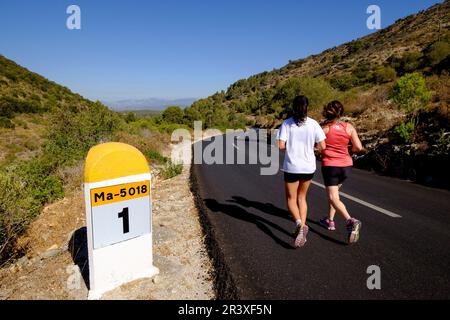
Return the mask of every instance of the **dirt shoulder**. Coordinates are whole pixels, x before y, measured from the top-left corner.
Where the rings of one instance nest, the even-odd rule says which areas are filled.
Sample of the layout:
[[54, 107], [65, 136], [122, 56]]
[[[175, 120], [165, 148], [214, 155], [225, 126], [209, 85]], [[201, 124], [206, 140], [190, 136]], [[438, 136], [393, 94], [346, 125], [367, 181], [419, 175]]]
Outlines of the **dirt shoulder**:
[[[169, 180], [154, 179], [153, 212], [154, 265], [160, 269], [160, 273], [156, 278], [138, 280], [106, 293], [102, 299], [160, 299], [164, 300], [181, 299], [214, 299], [215, 295], [211, 275], [212, 266], [207, 254], [197, 211], [189, 186], [189, 166], [185, 166], [181, 175]], [[29, 299], [71, 299], [80, 300], [87, 299], [88, 290], [85, 281], [88, 277], [86, 265], [87, 258], [85, 232], [85, 215], [82, 189], [80, 188], [64, 199], [46, 207], [41, 215], [30, 227], [27, 232], [20, 240], [20, 244], [27, 248], [25, 256], [13, 264], [0, 270], [0, 299], [24, 300]]]

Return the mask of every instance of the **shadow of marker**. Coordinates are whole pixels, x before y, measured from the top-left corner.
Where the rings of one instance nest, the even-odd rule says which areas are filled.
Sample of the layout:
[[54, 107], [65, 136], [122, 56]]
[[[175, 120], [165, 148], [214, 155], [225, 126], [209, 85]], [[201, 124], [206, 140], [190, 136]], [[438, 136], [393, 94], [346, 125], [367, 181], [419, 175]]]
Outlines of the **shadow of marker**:
[[82, 227], [74, 232], [69, 242], [69, 246], [68, 250], [70, 253], [74, 262], [79, 268], [82, 276], [87, 288], [90, 289], [89, 276], [88, 248], [87, 247], [87, 227]]

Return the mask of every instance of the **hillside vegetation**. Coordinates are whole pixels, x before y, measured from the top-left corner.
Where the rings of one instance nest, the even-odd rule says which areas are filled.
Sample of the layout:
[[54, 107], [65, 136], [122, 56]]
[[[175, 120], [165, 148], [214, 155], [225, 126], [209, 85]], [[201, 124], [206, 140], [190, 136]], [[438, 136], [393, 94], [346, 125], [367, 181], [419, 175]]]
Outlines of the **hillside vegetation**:
[[[306, 58], [292, 61], [281, 69], [265, 72], [240, 80], [233, 84], [225, 91], [218, 92], [210, 97], [195, 102], [191, 107], [184, 110], [182, 116], [185, 123], [201, 118], [207, 126], [233, 125], [238, 120], [249, 119], [249, 114], [258, 126], [274, 127], [279, 124], [279, 120], [285, 116], [294, 95], [301, 93], [309, 96], [312, 101], [312, 109], [318, 109], [331, 98], [341, 98], [353, 105], [359, 104], [358, 98], [371, 89], [390, 86], [407, 73], [419, 72], [427, 77], [431, 86], [440, 81], [444, 86], [448, 85], [447, 72], [449, 68], [450, 38], [449, 28], [450, 2], [446, 1], [442, 4], [434, 6], [427, 10], [399, 20], [391, 26], [365, 37]], [[443, 94], [448, 87], [440, 90], [436, 88], [436, 103], [442, 105], [447, 103]], [[265, 117], [257, 122], [259, 116]], [[439, 77], [444, 73], [444, 78]]]

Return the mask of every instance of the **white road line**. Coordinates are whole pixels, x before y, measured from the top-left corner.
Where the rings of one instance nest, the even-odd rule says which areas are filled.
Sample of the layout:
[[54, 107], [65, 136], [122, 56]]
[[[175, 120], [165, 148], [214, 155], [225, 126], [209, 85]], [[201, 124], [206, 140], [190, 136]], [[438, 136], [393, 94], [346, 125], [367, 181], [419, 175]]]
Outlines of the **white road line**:
[[235, 144], [234, 142], [233, 145], [238, 151], [239, 149]]
[[[377, 211], [393, 218], [401, 218], [402, 216], [387, 210], [374, 205], [342, 192], [339, 192], [341, 196], [346, 198]], [[326, 188], [325, 185], [319, 183], [314, 181], [312, 181], [313, 184], [324, 189]]]

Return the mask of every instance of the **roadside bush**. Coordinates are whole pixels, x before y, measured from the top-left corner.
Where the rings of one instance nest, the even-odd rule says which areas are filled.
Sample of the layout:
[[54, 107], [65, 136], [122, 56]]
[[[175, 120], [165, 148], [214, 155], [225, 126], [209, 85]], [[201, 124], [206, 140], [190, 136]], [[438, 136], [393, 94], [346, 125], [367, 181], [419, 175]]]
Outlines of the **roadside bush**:
[[44, 146], [41, 153], [30, 160], [17, 163], [1, 170], [0, 177], [0, 263], [6, 260], [11, 256], [16, 238], [39, 213], [44, 205], [64, 196], [63, 182], [57, 174], [58, 169], [66, 165], [70, 165], [85, 157], [87, 152], [93, 145], [110, 140], [113, 134], [123, 123], [123, 118], [108, 109], [100, 103], [91, 103], [81, 106], [74, 106], [66, 111], [60, 110], [52, 116], [48, 136], [48, 141]]
[[183, 165], [181, 164], [176, 164], [169, 161], [169, 162], [166, 166], [162, 171], [161, 174], [164, 179], [170, 179], [176, 176], [181, 174], [183, 169]]
[[193, 124], [190, 125], [190, 126], [182, 124], [176, 123], [162, 123], [148, 129], [159, 131], [157, 132], [172, 134], [172, 132], [178, 129], [187, 129], [187, 130], [191, 129], [191, 128]]
[[82, 159], [87, 153], [90, 148], [100, 142], [106, 142], [111, 140], [112, 134], [124, 125], [124, 121], [120, 115], [111, 111], [99, 102], [86, 106], [76, 107], [73, 110], [67, 111], [60, 110], [53, 115], [52, 114], [50, 132], [48, 142], [44, 147], [45, 153], [51, 155], [52, 158], [56, 160], [58, 165], [67, 164], [71, 164], [75, 161]]
[[397, 126], [394, 130], [405, 143], [411, 143], [413, 140], [414, 135], [415, 131], [416, 128], [414, 119], [411, 119], [410, 121], [404, 122]]
[[159, 164], [166, 164], [169, 160], [168, 158], [161, 155], [158, 151], [154, 150], [147, 150], [143, 152], [146, 157], [150, 160], [158, 163]]
[[433, 148], [432, 155], [439, 156], [445, 156], [450, 154], [450, 132], [447, 132], [446, 129], [441, 129], [441, 130], [438, 135], [436, 142], [433, 146]]
[[419, 74], [415, 73], [405, 75], [398, 80], [393, 89], [392, 96], [393, 101], [402, 109], [410, 113], [414, 114], [418, 111], [424, 109], [428, 104], [431, 99], [432, 95], [428, 89], [424, 78]]
[[11, 255], [16, 237], [21, 234], [26, 227], [40, 212], [43, 205], [56, 199], [63, 197], [63, 184], [60, 178], [55, 175], [54, 170], [53, 163], [44, 157], [39, 157], [31, 161], [19, 163], [17, 166], [8, 168], [0, 173], [0, 207], [0, 262], [4, 261]]

